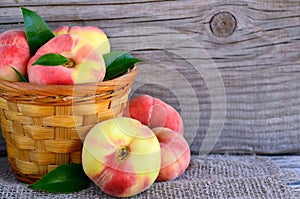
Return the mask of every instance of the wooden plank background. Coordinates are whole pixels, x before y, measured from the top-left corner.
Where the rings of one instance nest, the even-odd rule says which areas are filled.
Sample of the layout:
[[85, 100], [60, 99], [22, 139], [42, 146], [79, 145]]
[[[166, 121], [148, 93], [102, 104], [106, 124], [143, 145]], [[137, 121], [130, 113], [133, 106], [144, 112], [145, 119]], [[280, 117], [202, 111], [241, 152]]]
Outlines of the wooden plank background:
[[[215, 125], [223, 127], [215, 129], [215, 133], [210, 134], [206, 137], [213, 147], [213, 152], [236, 152], [274, 154], [300, 152], [300, 5], [300, 1], [296, 0], [214, 0], [210, 1], [202, 0], [169, 1], [159, 0], [129, 0], [125, 1], [113, 0], [92, 1], [68, 0], [61, 1], [55, 0], [40, 1], [36, 0], [1, 0], [0, 5], [0, 32], [14, 28], [23, 28], [20, 6], [37, 11], [53, 29], [63, 25], [97, 26], [104, 30], [110, 39], [112, 50], [120, 50], [129, 51], [139, 58], [146, 61], [140, 65], [141, 72], [138, 81], [141, 86], [134, 89], [133, 95], [145, 93], [158, 97], [169, 103], [184, 115], [185, 134], [190, 143], [193, 152], [198, 152], [209, 129]], [[220, 13], [230, 17], [221, 22], [215, 20], [214, 16]], [[175, 74], [188, 84], [183, 83], [170, 74]], [[161, 67], [171, 71], [169, 75], [166, 70], [161, 73]], [[147, 69], [147, 65], [153, 65], [153, 70]], [[155, 81], [151, 77], [155, 77], [163, 82]], [[196, 66], [201, 65], [200, 72]], [[233, 31], [228, 33], [228, 28]], [[175, 86], [170, 88], [170, 84]], [[220, 129], [220, 138], [218, 133]]]

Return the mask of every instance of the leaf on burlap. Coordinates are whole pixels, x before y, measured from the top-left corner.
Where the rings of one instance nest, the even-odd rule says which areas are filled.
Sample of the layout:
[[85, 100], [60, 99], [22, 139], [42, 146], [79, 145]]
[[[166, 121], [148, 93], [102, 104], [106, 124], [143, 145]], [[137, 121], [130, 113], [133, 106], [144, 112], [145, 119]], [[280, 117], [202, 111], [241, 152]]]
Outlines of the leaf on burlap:
[[81, 164], [62, 164], [55, 169], [51, 171], [40, 179], [40, 180], [35, 183], [31, 185], [29, 185], [29, 188], [37, 190], [39, 190], [56, 193], [68, 193], [77, 192], [87, 188], [90, 182], [89, 178], [88, 178], [84, 172]]

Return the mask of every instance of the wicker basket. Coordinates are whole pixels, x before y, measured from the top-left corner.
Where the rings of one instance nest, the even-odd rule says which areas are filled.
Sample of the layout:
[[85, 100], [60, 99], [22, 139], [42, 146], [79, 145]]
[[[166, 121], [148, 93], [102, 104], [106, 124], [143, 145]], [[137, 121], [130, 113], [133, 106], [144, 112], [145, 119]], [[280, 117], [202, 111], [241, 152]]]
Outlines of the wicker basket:
[[11, 82], [0, 80], [0, 110], [2, 134], [6, 142], [7, 154], [9, 163], [14, 174], [18, 179], [26, 183], [33, 183], [60, 164], [81, 163], [82, 139], [85, 135], [97, 122], [117, 116], [121, 115], [127, 102], [129, 91], [134, 79], [138, 73], [136, 69], [133, 70], [116, 79], [95, 84], [65, 85], [41, 85], [19, 82]]

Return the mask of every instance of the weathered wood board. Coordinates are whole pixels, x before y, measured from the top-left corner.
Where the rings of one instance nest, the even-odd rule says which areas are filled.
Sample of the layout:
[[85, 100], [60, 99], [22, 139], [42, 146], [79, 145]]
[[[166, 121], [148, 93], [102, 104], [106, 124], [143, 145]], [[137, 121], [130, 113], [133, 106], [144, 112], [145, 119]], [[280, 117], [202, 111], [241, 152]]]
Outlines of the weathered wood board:
[[274, 162], [282, 171], [287, 172], [296, 172], [296, 176], [297, 175], [299, 180], [297, 182], [289, 183], [289, 185], [288, 186], [292, 188], [297, 194], [295, 194], [295, 198], [299, 198], [300, 196], [300, 156], [298, 155], [293, 155], [285, 156], [287, 155], [282, 155], [280, 156], [270, 156], [270, 157]]
[[53, 29], [63, 25], [97, 26], [104, 30], [110, 39], [112, 50], [121, 50], [130, 52], [146, 62], [140, 64], [140, 72], [136, 86], [133, 90], [133, 95], [144, 93], [158, 97], [169, 103], [182, 113], [186, 131], [185, 135], [191, 145], [192, 152], [211, 150], [213, 146], [213, 152], [221, 152], [228, 151], [256, 153], [295, 153], [300, 152], [300, 19], [300, 1], [294, 0], [238, 0], [221, 1], [189, 0], [181, 1], [129, 0], [125, 1], [113, 0], [92, 1], [68, 0], [63, 1], [51, 0], [42, 1], [32, 0], [1, 0], [0, 5], [0, 32], [14, 28], [23, 28], [20, 5], [38, 12]]

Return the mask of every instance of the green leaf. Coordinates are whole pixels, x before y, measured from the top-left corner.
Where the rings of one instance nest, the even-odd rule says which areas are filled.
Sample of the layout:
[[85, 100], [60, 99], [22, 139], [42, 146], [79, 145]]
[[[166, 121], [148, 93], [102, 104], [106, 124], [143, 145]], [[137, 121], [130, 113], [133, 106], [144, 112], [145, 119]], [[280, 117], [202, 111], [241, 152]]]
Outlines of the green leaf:
[[40, 180], [33, 184], [28, 186], [28, 187], [32, 189], [50, 192], [57, 193], [68, 193], [77, 192], [87, 188], [90, 182], [89, 178], [86, 176], [84, 172], [81, 164], [62, 164], [55, 169], [51, 171], [40, 179]]
[[127, 71], [134, 66], [135, 63], [140, 62], [142, 61], [129, 54], [125, 52], [111, 52], [103, 55], [106, 67], [106, 74], [104, 79], [105, 81], [108, 80], [112, 79], [122, 74]]
[[54, 35], [51, 30], [43, 19], [36, 12], [23, 8], [21, 8], [23, 16], [26, 33], [27, 40], [30, 48], [30, 52], [32, 56], [33, 56], [38, 49], [44, 44], [52, 38], [54, 37]]
[[27, 78], [19, 71], [15, 68], [11, 66], [10, 66], [18, 76], [20, 78], [21, 82], [29, 82]]
[[45, 54], [40, 57], [38, 57], [40, 58], [31, 65], [35, 65], [52, 66], [58, 66], [64, 64], [68, 62], [68, 59], [62, 55], [58, 54], [54, 54], [50, 53], [49, 54]]

